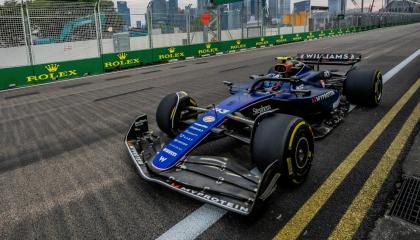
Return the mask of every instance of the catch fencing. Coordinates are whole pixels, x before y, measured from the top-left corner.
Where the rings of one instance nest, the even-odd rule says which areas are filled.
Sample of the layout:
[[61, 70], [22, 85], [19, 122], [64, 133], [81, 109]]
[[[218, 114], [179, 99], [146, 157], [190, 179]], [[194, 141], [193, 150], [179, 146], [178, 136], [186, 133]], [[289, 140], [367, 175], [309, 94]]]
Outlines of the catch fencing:
[[[242, 49], [267, 46], [307, 40], [409, 23], [420, 22], [420, 14], [374, 13], [358, 13], [348, 14], [342, 19], [324, 12], [281, 15], [279, 11], [272, 13], [263, 8], [257, 15], [243, 5], [220, 6], [216, 9], [194, 10], [189, 7], [182, 9], [169, 8], [169, 12], [155, 12], [151, 6], [146, 12], [133, 9], [129, 12], [123, 9], [117, 9], [112, 1], [103, 0], [96, 3], [78, 2], [74, 3], [50, 1], [46, 2], [39, 1], [20, 4], [12, 4], [0, 5], [0, 89], [52, 81], [101, 73], [107, 71], [156, 63], [237, 51]], [[200, 20], [200, 16], [209, 13], [210, 23], [204, 26]]]

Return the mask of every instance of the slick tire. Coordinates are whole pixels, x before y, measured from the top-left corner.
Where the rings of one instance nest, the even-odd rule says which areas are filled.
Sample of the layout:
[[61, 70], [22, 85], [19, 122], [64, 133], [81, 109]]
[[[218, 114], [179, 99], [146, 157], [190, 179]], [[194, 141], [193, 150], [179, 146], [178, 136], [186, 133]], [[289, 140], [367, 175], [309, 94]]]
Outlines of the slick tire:
[[[310, 169], [314, 154], [314, 138], [310, 126], [302, 119], [298, 117], [284, 114], [275, 113], [268, 116], [259, 121], [253, 136], [251, 144], [251, 153], [252, 159], [261, 173], [265, 173], [275, 167], [281, 175], [280, 180], [285, 181], [286, 184], [294, 186], [302, 183], [306, 178]], [[269, 166], [278, 161], [274, 166]]]
[[159, 128], [166, 134], [171, 138], [175, 137], [178, 133], [187, 127], [185, 123], [184, 125], [181, 121], [186, 115], [194, 115], [193, 111], [188, 110], [188, 106], [197, 106], [196, 102], [185, 92], [178, 92], [169, 94], [162, 99], [157, 109], [156, 114], [156, 121]]
[[382, 95], [382, 85], [383, 87], [382, 79], [382, 75], [379, 70], [364, 69], [360, 69], [356, 68], [348, 72], [346, 80], [344, 82], [344, 94], [347, 98], [350, 103], [359, 105], [367, 107], [374, 107], [378, 105], [381, 99]]

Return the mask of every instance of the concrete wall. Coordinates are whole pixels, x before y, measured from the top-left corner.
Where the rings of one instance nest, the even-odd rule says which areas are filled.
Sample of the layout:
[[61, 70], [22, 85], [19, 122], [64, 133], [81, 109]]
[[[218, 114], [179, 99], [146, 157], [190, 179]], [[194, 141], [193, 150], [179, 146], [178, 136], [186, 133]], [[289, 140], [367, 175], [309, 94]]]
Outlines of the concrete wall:
[[2, 59], [0, 62], [0, 68], [23, 66], [30, 65], [27, 48], [26, 46], [22, 46], [20, 47], [0, 48], [0, 59]]

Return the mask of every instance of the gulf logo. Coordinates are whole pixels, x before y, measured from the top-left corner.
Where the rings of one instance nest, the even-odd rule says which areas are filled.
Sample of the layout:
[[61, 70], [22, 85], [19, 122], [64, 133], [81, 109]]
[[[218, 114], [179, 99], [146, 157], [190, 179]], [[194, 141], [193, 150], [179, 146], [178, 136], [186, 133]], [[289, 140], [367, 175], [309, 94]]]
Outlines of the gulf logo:
[[215, 121], [215, 117], [213, 116], [205, 116], [203, 119], [203, 121], [207, 123], [214, 122]]

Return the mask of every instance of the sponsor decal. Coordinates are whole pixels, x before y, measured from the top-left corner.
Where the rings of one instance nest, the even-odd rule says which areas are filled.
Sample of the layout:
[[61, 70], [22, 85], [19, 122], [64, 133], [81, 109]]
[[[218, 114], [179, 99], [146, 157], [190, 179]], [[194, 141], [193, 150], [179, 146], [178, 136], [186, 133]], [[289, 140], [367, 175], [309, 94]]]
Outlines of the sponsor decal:
[[303, 90], [305, 86], [303, 85], [305, 84], [303, 84], [296, 86], [296, 88], [294, 89], [299, 90]]
[[259, 41], [256, 42], [256, 46], [264, 46], [269, 44], [269, 42], [263, 37], [262, 36], [259, 40]]
[[280, 35], [280, 38], [276, 39], [276, 43], [278, 44], [285, 43], [287, 42], [287, 38], [286, 40], [283, 36], [284, 35]]
[[322, 101], [323, 101], [333, 96], [334, 96], [335, 92], [334, 94], [334, 91], [329, 91], [325, 93], [318, 96], [312, 98], [312, 103], [316, 103]]
[[297, 35], [296, 33], [292, 39], [294, 41], [298, 41], [302, 40], [302, 38], [299, 34], [298, 32]]
[[165, 148], [162, 149], [162, 151], [170, 155], [171, 156], [176, 157], [178, 154], [175, 152], [165, 147]]
[[134, 146], [130, 145], [129, 148], [132, 155], [135, 161], [140, 164], [144, 164], [144, 163], [141, 158], [137, 152], [137, 151]]
[[183, 149], [178, 146], [171, 143], [168, 145], [180, 151], [183, 151]]
[[235, 50], [245, 48], [247, 47], [245, 43], [244, 45], [241, 41], [242, 40], [236, 40], [235, 45], [231, 45], [230, 48], [230, 50]]
[[198, 52], [199, 55], [211, 54], [219, 52], [218, 48], [214, 47], [212, 49], [212, 44], [210, 43], [206, 43], [208, 44], [205, 44], [206, 49], [199, 49]]
[[60, 78], [73, 76], [77, 76], [78, 75], [77, 70], [75, 70], [59, 71], [60, 64], [49, 64], [44, 67], [47, 71], [47, 73], [42, 74], [35, 76], [27, 76], [26, 79], [27, 82], [30, 83], [34, 81], [51, 80], [56, 80]]
[[309, 33], [306, 38], [308, 40], [314, 39], [315, 36], [311, 33], [313, 32], [309, 32]]
[[159, 54], [159, 60], [165, 60], [181, 58], [185, 57], [185, 53], [183, 52], [177, 52], [175, 47], [171, 47], [167, 49], [168, 52], [164, 54]]
[[248, 213], [249, 212], [249, 208], [238, 204], [227, 201], [219, 198], [200, 191], [198, 191], [182, 186], [176, 185], [175, 187], [180, 190], [187, 193], [195, 196], [199, 198], [207, 200], [214, 203], [214, 204], [225, 207], [230, 209], [237, 210], [244, 213]]
[[231, 110], [224, 109], [217, 107], [216, 106], [215, 111], [218, 113], [222, 114], [226, 114]]
[[184, 131], [184, 132], [193, 136], [197, 136], [198, 138], [199, 135], [192, 132], [188, 130]]
[[215, 121], [215, 117], [213, 116], [205, 116], [203, 119], [203, 121], [207, 123], [214, 122]]
[[181, 133], [179, 136], [184, 139], [189, 141], [193, 141], [193, 138], [189, 137], [184, 134]]
[[353, 54], [345, 53], [310, 53], [306, 54], [301, 54], [300, 57], [301, 59], [310, 60], [317, 60], [321, 58], [325, 59], [326, 60], [352, 60], [356, 58], [357, 57]]
[[262, 106], [258, 108], [253, 108], [252, 111], [254, 116], [271, 110], [272, 109], [271, 105], [265, 105], [267, 106]]
[[174, 141], [184, 146], [188, 146], [188, 144], [175, 138]]
[[201, 132], [205, 131], [204, 130], [199, 128], [193, 127], [195, 126], [191, 126], [188, 128]]
[[105, 68], [114, 68], [128, 65], [137, 64], [141, 64], [141, 59], [139, 58], [129, 58], [129, 56], [127, 53], [123, 52], [122, 52], [118, 54], [117, 55], [117, 59], [114, 61], [105, 62], [104, 65]]
[[194, 125], [204, 128], [206, 128], [207, 130], [208, 126], [202, 124], [196, 123], [194, 123]]

